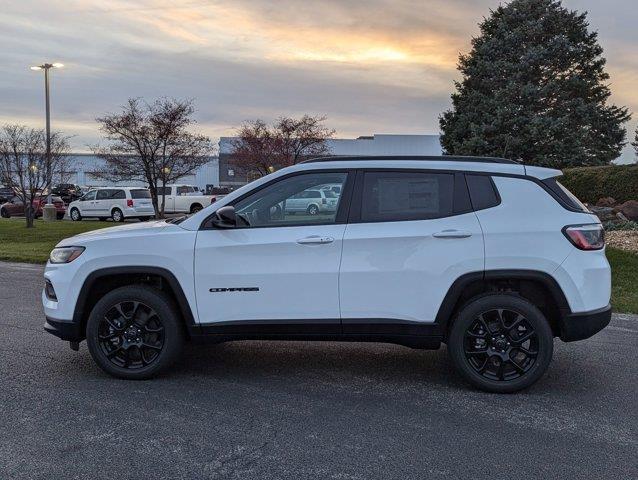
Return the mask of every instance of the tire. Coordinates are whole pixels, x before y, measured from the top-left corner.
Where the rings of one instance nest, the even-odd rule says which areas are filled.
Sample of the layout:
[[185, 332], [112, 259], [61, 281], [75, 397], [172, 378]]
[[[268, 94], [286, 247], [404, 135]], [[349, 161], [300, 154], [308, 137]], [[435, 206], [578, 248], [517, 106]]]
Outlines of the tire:
[[124, 216], [122, 212], [119, 208], [114, 208], [112, 211], [111, 216], [112, 220], [117, 223], [119, 222], [123, 222], [124, 220]]
[[196, 204], [191, 205], [190, 212], [192, 214], [196, 213], [202, 210], [203, 209], [202, 205], [196, 203]]
[[99, 217], [99, 219], [98, 217], [99, 221], [106, 221], [108, 217]]
[[184, 341], [184, 332], [180, 317], [174, 304], [166, 294], [158, 290], [147, 286], [130, 285], [113, 290], [100, 299], [90, 313], [86, 329], [87, 346], [92, 357], [99, 367], [107, 373], [121, 379], [139, 380], [152, 378], [158, 375], [176, 361], [180, 355]]
[[499, 393], [511, 393], [527, 388], [537, 381], [547, 370], [553, 354], [553, 336], [551, 328], [547, 320], [538, 308], [523, 298], [512, 294], [491, 294], [473, 299], [464, 305], [454, 320], [448, 335], [448, 353], [455, 368], [464, 379], [477, 388], [488, 392]]
[[57, 220], [62, 220], [64, 218], [65, 214], [63, 213], [57, 213], [56, 216]]
[[313, 204], [312, 204], [308, 206], [307, 210], [307, 214], [310, 215], [317, 215], [319, 212], [319, 208], [317, 205]]
[[82, 219], [82, 217], [79, 210], [76, 208], [72, 208], [69, 214], [72, 221], [81, 221]]
[[2, 208], [4, 209], [0, 209], [0, 216], [3, 218], [10, 218], [11, 216], [9, 212], [6, 209]]

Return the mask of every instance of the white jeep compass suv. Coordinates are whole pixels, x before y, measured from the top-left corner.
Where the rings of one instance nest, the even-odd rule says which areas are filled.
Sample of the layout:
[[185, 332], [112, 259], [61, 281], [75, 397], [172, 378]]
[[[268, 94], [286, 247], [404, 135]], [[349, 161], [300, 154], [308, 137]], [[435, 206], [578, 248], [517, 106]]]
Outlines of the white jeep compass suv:
[[[470, 383], [489, 392], [511, 392], [527, 387], [544, 375], [552, 357], [554, 336], [566, 342], [588, 338], [610, 322], [610, 268], [605, 256], [603, 231], [599, 220], [555, 180], [561, 171], [527, 166], [499, 158], [443, 157], [344, 157], [316, 159], [280, 170], [239, 189], [197, 213], [177, 220], [133, 224], [94, 231], [63, 240], [52, 252], [46, 268], [43, 299], [47, 331], [67, 341], [75, 351], [84, 338], [96, 363], [105, 371], [120, 378], [141, 379], [154, 376], [174, 362], [185, 342], [206, 339], [216, 342], [245, 339], [355, 341], [390, 342], [416, 348], [437, 349], [443, 341], [457, 370]], [[327, 184], [340, 186], [336, 210], [298, 216], [284, 208], [287, 200]]]

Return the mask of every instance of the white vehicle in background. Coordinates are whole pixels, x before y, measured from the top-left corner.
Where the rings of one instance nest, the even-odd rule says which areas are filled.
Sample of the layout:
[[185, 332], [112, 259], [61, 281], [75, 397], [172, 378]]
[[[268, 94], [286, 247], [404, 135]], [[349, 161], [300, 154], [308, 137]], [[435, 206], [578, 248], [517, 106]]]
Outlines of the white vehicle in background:
[[161, 209], [162, 196], [165, 195], [165, 202], [164, 213], [195, 213], [214, 202], [216, 199], [215, 195], [204, 195], [195, 187], [191, 185], [177, 184], [172, 184], [157, 188], [158, 203]]
[[85, 218], [97, 218], [102, 221], [110, 217], [114, 222], [122, 222], [126, 218], [137, 218], [143, 221], [147, 220], [154, 216], [154, 210], [149, 189], [139, 187], [99, 187], [89, 191], [79, 199], [70, 203], [67, 210], [67, 214], [74, 221], [79, 221]]

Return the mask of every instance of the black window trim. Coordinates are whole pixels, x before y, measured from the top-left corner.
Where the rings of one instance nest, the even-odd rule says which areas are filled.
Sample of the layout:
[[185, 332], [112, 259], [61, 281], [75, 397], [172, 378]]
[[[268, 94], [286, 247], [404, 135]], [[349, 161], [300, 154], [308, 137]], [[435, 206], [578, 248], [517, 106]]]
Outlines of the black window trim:
[[[356, 169], [336, 168], [334, 169], [321, 169], [303, 170], [295, 172], [278, 177], [255, 188], [235, 199], [231, 203], [226, 204], [234, 207], [237, 203], [250, 196], [280, 181], [297, 176], [302, 175], [321, 173], [346, 173], [346, 179], [342, 191], [342, 197], [339, 202], [339, 206], [334, 221], [313, 223], [299, 222], [276, 225], [244, 226], [238, 226], [234, 229], [254, 229], [298, 227], [336, 225], [348, 223], [349, 213], [352, 203], [352, 191], [354, 186], [355, 180]], [[218, 230], [212, 225], [211, 220], [215, 213], [214, 211], [201, 222], [199, 230]]]
[[[385, 168], [370, 168], [358, 169], [355, 186], [353, 193], [348, 223], [382, 223], [423, 221], [442, 219], [473, 212], [469, 197], [469, 193], [466, 182], [463, 176], [465, 172], [457, 170], [441, 169], [423, 169], [387, 167]], [[453, 175], [453, 209], [451, 214], [445, 215], [434, 216], [421, 219], [396, 219], [366, 221], [362, 220], [361, 214], [362, 210], [363, 191], [364, 173], [382, 173], [384, 172], [401, 173], [410, 172], [415, 173], [438, 174], [449, 174]], [[466, 205], [465, 208], [459, 208], [460, 199]]]

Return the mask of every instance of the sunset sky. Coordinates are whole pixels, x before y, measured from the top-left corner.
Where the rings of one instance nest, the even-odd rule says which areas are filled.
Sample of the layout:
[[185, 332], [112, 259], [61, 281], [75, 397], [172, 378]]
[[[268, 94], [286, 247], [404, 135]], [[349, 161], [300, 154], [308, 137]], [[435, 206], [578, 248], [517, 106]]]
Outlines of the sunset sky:
[[[65, 69], [53, 72], [52, 112], [53, 128], [69, 133], [75, 151], [85, 151], [100, 138], [94, 117], [117, 109], [130, 97], [170, 96], [195, 99], [200, 130], [214, 139], [229, 134], [245, 119], [260, 118], [270, 121], [281, 115], [323, 114], [341, 138], [376, 133], [438, 133], [438, 115], [448, 107], [459, 52], [468, 52], [471, 37], [478, 32], [477, 23], [500, 3], [492, 0], [327, 0], [232, 0], [139, 0], [4, 0], [0, 12], [0, 123], [17, 122], [43, 126], [43, 76], [27, 67], [46, 61], [65, 63]], [[589, 11], [590, 26], [597, 31], [608, 61], [613, 103], [628, 106], [635, 116], [627, 125], [631, 141], [638, 121], [638, 7], [635, 0], [565, 0], [567, 8]], [[622, 161], [633, 161], [633, 151], [627, 146]]]

